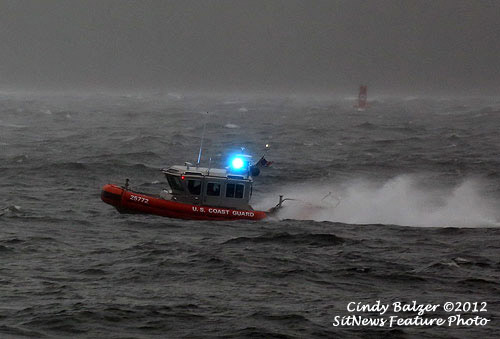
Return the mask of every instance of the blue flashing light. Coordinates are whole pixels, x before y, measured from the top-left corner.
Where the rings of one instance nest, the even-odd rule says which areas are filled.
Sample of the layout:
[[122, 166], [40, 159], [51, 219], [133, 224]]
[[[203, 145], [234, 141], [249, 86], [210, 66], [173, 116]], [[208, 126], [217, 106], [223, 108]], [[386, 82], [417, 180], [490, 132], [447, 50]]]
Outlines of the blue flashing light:
[[240, 157], [236, 157], [231, 160], [231, 167], [235, 170], [241, 170], [244, 165], [244, 161]]

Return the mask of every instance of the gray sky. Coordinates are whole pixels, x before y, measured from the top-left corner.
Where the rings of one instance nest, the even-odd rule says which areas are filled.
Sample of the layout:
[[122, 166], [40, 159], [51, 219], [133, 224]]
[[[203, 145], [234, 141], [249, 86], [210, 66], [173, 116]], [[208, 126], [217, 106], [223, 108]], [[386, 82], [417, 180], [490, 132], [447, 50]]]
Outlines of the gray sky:
[[69, 88], [154, 89], [174, 90], [307, 91], [349, 91], [364, 82], [381, 92], [424, 93], [431, 91], [484, 91], [492, 95], [500, 91], [500, 1], [421, 0], [413, 1], [374, 0], [318, 1], [101, 1], [17, 1], [1, 0], [0, 8], [0, 85], [4, 87], [60, 89]]

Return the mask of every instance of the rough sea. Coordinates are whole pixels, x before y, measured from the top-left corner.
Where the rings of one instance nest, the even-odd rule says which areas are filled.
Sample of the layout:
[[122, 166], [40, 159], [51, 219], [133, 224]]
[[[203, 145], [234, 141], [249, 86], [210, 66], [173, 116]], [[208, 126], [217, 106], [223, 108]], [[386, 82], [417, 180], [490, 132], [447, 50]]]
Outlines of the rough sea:
[[[132, 95], [105, 94], [77, 95], [1, 92], [0, 99], [0, 338], [486, 338], [498, 338], [500, 331], [500, 98], [373, 98], [365, 112], [355, 111], [353, 98], [322, 99], [233, 95], [213, 96], [164, 94]], [[259, 222], [186, 221], [147, 215], [123, 215], [100, 200], [100, 188], [107, 183], [123, 184], [128, 177], [134, 190], [155, 194], [168, 185], [159, 169], [197, 160], [203, 126], [207, 124], [201, 164], [223, 165], [227, 154], [242, 147], [257, 159], [265, 153], [265, 143], [270, 145], [265, 157], [274, 163], [255, 178], [253, 207], [265, 210], [277, 204], [280, 193], [289, 199], [277, 218]], [[423, 314], [422, 318], [487, 318], [487, 324], [402, 325], [384, 326], [337, 324], [347, 317], [416, 319], [418, 310], [397, 312], [392, 303], [413, 304], [440, 306]], [[391, 306], [383, 315], [375, 308], [349, 311], [357, 305], [374, 305], [378, 303]], [[451, 312], [443, 309], [446, 302], [453, 302]]]

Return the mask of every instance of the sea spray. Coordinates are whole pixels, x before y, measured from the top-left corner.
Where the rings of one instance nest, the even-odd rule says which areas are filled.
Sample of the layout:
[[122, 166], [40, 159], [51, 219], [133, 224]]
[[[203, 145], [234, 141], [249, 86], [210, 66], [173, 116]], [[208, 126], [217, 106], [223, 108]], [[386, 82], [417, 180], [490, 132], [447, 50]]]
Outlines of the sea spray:
[[[285, 202], [283, 210], [279, 214], [280, 219], [293, 219], [342, 222], [356, 224], [390, 224], [414, 226], [461, 227], [498, 226], [498, 217], [494, 209], [495, 202], [481, 194], [485, 183], [478, 179], [467, 179], [453, 187], [446, 186], [436, 187], [429, 186], [424, 177], [415, 175], [401, 175], [381, 183], [363, 179], [353, 180], [343, 183], [322, 184], [310, 183], [289, 187], [281, 192], [287, 198], [294, 199]], [[268, 205], [272, 200], [264, 199]]]

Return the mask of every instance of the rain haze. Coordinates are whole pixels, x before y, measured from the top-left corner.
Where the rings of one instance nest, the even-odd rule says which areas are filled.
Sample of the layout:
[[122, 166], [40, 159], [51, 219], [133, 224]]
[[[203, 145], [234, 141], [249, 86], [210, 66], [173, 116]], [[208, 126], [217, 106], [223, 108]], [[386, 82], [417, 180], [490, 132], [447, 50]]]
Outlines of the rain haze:
[[2, 1], [0, 5], [0, 84], [5, 88], [50, 89], [138, 89], [203, 91], [330, 92], [334, 91], [349, 93], [361, 82], [382, 93], [449, 93], [496, 94], [500, 88], [500, 1], [261, 1]]

